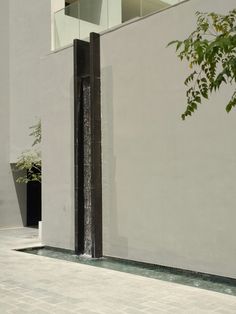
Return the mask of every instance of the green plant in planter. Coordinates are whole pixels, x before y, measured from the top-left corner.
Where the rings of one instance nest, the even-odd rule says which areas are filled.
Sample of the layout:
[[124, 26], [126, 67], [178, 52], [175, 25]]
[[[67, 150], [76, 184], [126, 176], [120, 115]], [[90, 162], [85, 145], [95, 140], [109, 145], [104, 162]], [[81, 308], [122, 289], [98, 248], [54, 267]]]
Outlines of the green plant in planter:
[[27, 183], [31, 181], [36, 181], [41, 182], [41, 152], [40, 148], [41, 138], [41, 121], [40, 121], [35, 125], [31, 126], [32, 131], [30, 134], [30, 136], [34, 137], [34, 141], [31, 149], [24, 151], [18, 159], [16, 165], [16, 170], [19, 171], [25, 171], [25, 175], [19, 176], [16, 181], [16, 182], [21, 183]]

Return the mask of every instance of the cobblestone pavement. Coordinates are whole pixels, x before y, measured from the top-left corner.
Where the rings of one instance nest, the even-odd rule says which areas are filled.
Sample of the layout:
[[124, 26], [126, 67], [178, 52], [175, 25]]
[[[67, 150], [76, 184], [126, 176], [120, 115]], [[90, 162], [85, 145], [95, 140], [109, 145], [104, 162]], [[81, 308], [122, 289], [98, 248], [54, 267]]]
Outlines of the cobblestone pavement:
[[99, 314], [160, 314], [171, 313], [175, 314], [184, 313], [190, 314], [213, 313], [223, 314], [228, 313], [236, 314], [236, 297], [172, 283], [125, 273], [59, 260], [14, 251], [13, 248], [31, 247], [39, 244], [37, 237], [37, 230], [26, 228], [19, 228], [15, 229], [0, 229], [0, 314], [9, 313], [64, 313]]

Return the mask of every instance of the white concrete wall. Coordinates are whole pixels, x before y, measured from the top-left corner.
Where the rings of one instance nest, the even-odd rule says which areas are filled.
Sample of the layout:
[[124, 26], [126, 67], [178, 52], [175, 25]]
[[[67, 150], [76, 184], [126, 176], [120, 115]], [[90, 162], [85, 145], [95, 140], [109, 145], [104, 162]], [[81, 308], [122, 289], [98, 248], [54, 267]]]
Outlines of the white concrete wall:
[[212, 97], [210, 101], [203, 103], [196, 114], [183, 123], [180, 117], [185, 108], [185, 88], [183, 82], [188, 73], [188, 66], [178, 61], [174, 48], [166, 48], [167, 43], [175, 39], [184, 39], [195, 27], [195, 12], [226, 12], [235, 7], [235, 0], [222, 1], [218, 0], [193, 0], [101, 36], [102, 96], [103, 207], [104, 235], [104, 254], [111, 256], [210, 273], [236, 278], [236, 248], [235, 243], [236, 231], [235, 227], [236, 215], [236, 157], [235, 134], [236, 113], [234, 109], [228, 116], [224, 108], [232, 92], [232, 87], [226, 87]]
[[71, 47], [55, 53], [52, 53], [44, 57], [41, 61], [41, 80], [42, 84], [41, 95], [41, 105], [44, 109], [42, 113], [42, 158], [43, 162], [42, 195], [42, 221], [43, 219], [42, 235], [44, 245], [74, 250], [74, 151], [74, 147], [73, 88], [73, 48]]
[[[13, 174], [10, 165], [9, 160], [10, 148], [9, 144], [10, 132], [9, 120], [10, 116], [9, 100], [10, 92], [10, 80], [9, 65], [10, 61], [9, 56], [10, 32], [9, 27], [9, 16], [10, 10], [9, 5], [9, 1], [2, 1], [0, 13], [0, 40], [1, 44], [0, 73], [0, 126], [1, 124], [0, 141], [1, 146], [0, 153], [0, 228], [5, 227], [22, 226], [25, 221], [26, 216], [25, 213], [25, 207], [21, 207], [25, 194], [25, 189], [19, 194], [17, 194], [18, 188], [23, 188], [16, 184], [14, 184]], [[18, 200], [18, 195], [19, 197], [19, 203]]]
[[42, 118], [42, 129], [43, 141], [42, 145], [43, 161], [43, 227], [45, 244], [70, 249], [74, 249], [74, 228], [73, 161], [73, 59], [72, 48], [50, 55], [51, 36], [50, 32], [51, 14], [49, 0], [20, 0], [3, 1], [0, 12], [0, 37], [2, 45], [0, 65], [1, 70], [0, 77], [0, 108], [1, 112], [0, 116], [2, 131], [0, 137], [1, 142], [0, 161], [0, 227], [21, 226], [26, 222], [26, 191], [24, 185], [14, 184], [15, 174], [11, 171], [10, 162], [14, 164], [21, 152], [31, 146], [32, 140], [29, 136], [29, 128], [38, 118]]
[[[39, 117], [42, 121], [42, 161], [43, 167], [42, 200], [43, 238], [45, 244], [70, 249], [74, 247], [74, 231], [73, 160], [73, 81], [72, 77], [73, 67], [73, 61], [72, 48], [50, 55], [51, 41], [51, 5], [50, 0], [10, 0], [10, 47], [6, 54], [10, 54], [9, 64], [10, 68], [9, 84], [10, 88], [10, 108], [6, 107], [9, 112], [8, 119], [4, 122], [9, 129], [10, 143], [6, 143], [6, 149], [9, 149], [8, 162], [14, 163], [23, 150], [30, 148], [33, 139], [29, 137], [29, 127], [36, 122]], [[22, 223], [18, 204], [12, 200], [7, 207], [11, 206], [12, 214], [7, 214], [8, 220], [13, 216]], [[7, 200], [8, 195], [16, 197], [16, 192], [9, 190], [3, 198]], [[12, 175], [8, 164], [9, 171], [4, 176], [8, 175], [14, 189]], [[25, 205], [25, 199], [22, 200], [22, 192], [18, 191], [19, 200]], [[10, 187], [7, 182], [5, 189]], [[1, 215], [0, 220], [6, 219]]]
[[0, 195], [0, 227], [21, 226], [26, 224], [26, 186], [22, 184], [16, 184], [15, 181], [18, 174], [13, 171], [14, 165], [17, 159], [23, 151], [30, 148], [32, 143], [32, 138], [28, 137], [30, 132], [29, 127], [34, 124], [41, 116], [40, 93], [41, 93], [40, 72], [40, 57], [50, 51], [50, 0], [43, 0], [39, 1], [35, 0], [11, 0], [2, 2], [0, 11], [1, 17], [1, 41], [2, 45], [1, 72], [1, 119], [2, 133], [0, 159], [1, 166]]
[[41, 116], [40, 93], [41, 95], [40, 68], [40, 58], [50, 51], [50, 42], [51, 38], [50, 31], [50, 0], [10, 0], [10, 159], [11, 163], [15, 162], [23, 150], [30, 148], [32, 143], [32, 138], [28, 136], [30, 132], [29, 127], [35, 124]]

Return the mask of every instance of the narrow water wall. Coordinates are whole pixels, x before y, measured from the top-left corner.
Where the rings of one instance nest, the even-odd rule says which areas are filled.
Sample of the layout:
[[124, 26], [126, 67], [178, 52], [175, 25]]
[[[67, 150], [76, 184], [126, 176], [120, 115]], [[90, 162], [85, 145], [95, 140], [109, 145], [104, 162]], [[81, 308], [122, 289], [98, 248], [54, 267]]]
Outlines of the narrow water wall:
[[[76, 81], [77, 89], [76, 87], [75, 116], [75, 189], [75, 208], [76, 212], [75, 223], [76, 233], [75, 231], [76, 243], [76, 253], [81, 254], [92, 255], [92, 217], [91, 194], [91, 172], [92, 168], [91, 163], [91, 93], [90, 79], [88, 75], [84, 77], [79, 77]], [[87, 47], [87, 43], [82, 47]]]
[[90, 43], [78, 40], [74, 40], [74, 132], [75, 184], [75, 250], [77, 254], [86, 254], [95, 257], [102, 257], [102, 218], [101, 187], [101, 144], [100, 137], [101, 133], [100, 100], [100, 58], [99, 35], [91, 32], [90, 39]]
[[91, 113], [90, 82], [89, 78], [85, 79], [82, 79], [83, 107], [83, 124], [84, 122], [83, 128], [84, 132], [83, 136], [84, 144], [83, 146], [84, 150], [84, 254], [91, 255], [92, 253], [92, 222], [91, 199]]

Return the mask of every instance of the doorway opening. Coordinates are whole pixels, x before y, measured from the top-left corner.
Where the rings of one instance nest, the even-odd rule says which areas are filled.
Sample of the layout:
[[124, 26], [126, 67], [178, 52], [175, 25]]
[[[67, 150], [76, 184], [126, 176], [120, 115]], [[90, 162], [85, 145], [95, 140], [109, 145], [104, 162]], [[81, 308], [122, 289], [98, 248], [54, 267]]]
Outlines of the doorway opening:
[[[27, 202], [26, 207], [27, 205], [26, 225], [28, 227], [33, 227], [38, 228], [38, 222], [41, 221], [42, 216], [41, 211], [41, 204], [42, 206], [41, 197], [41, 182], [35, 181], [31, 181], [27, 183], [26, 194], [27, 192]], [[36, 171], [38, 170], [33, 170]]]

